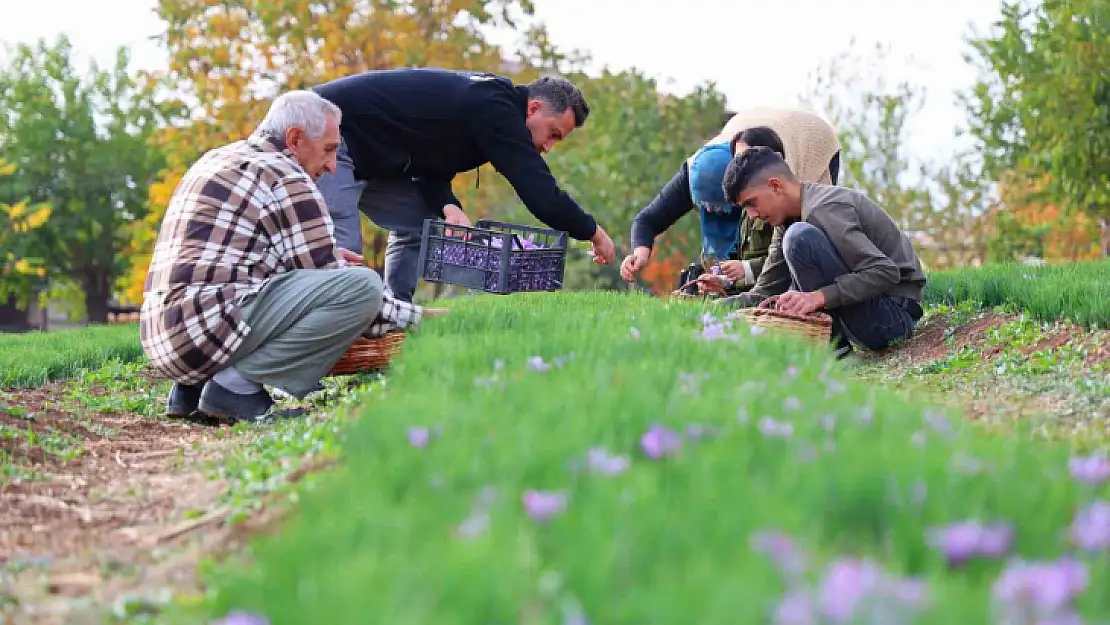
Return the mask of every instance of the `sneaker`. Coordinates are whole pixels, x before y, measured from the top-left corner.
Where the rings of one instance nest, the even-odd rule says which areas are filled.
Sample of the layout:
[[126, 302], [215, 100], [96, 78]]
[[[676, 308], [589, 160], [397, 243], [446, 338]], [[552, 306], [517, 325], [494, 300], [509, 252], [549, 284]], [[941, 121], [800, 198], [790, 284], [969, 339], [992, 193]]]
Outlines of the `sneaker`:
[[843, 334], [833, 336], [834, 350], [834, 354], [837, 361], [842, 360], [852, 354], [854, 350], [852, 344]]
[[198, 409], [204, 383], [193, 385], [187, 385], [175, 382], [170, 391], [166, 404], [165, 415], [170, 418], [190, 418]]

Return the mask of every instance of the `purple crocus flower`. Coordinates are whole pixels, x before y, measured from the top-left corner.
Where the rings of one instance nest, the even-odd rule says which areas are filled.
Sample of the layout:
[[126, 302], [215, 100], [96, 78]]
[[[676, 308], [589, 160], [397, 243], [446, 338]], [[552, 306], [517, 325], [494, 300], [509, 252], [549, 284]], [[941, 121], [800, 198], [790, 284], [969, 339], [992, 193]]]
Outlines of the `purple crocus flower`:
[[527, 515], [532, 519], [543, 522], [548, 520], [560, 513], [566, 508], [567, 498], [565, 494], [560, 492], [531, 490], [525, 491], [522, 497], [522, 504]]
[[832, 562], [826, 569], [819, 592], [818, 603], [821, 614], [834, 623], [849, 623], [856, 614], [863, 613], [875, 615], [869, 622], [897, 622], [901, 620], [893, 615], [909, 609], [922, 608], [928, 599], [925, 584], [917, 580], [893, 578], [888, 576], [872, 561], [847, 558]]
[[1110, 503], [1103, 501], [1097, 501], [1079, 511], [1074, 519], [1070, 528], [1070, 535], [1072, 543], [1078, 548], [1089, 551], [1110, 550]]
[[765, 417], [760, 420], [759, 425], [761, 433], [767, 437], [790, 438], [794, 432], [794, 425], [789, 422], [780, 422], [770, 417]]
[[635, 327], [631, 327], [630, 332], [633, 338], [638, 340], [641, 336], [641, 332]]
[[796, 397], [791, 396], [784, 399], [783, 406], [785, 411], [795, 411], [800, 409], [802, 405], [801, 401]]
[[776, 607], [772, 618], [774, 625], [818, 625], [817, 615], [810, 597], [803, 592], [797, 591], [786, 594]]
[[541, 356], [533, 356], [527, 360], [527, 367], [531, 370], [541, 372], [548, 371], [551, 367], [551, 365], [545, 362]]
[[419, 448], [423, 448], [426, 447], [430, 440], [430, 430], [426, 427], [418, 426], [408, 428], [408, 439], [411, 446]]
[[596, 473], [609, 476], [614, 476], [622, 473], [628, 469], [630, 465], [630, 461], [627, 457], [611, 454], [605, 449], [601, 447], [596, 447], [591, 449], [587, 453], [587, 463], [591, 470]]
[[1011, 562], [993, 585], [992, 593], [996, 602], [1000, 603], [1003, 613], [1009, 615], [1019, 615], [1027, 620], [1029, 616], [1044, 618], [1064, 617], [1072, 613], [1071, 602], [1086, 590], [1089, 580], [1087, 568], [1082, 562], [1069, 558], [1062, 558], [1055, 561], [1030, 562], [1021, 560]]
[[985, 525], [975, 521], [967, 521], [929, 530], [926, 541], [933, 547], [942, 551], [950, 565], [959, 566], [974, 557], [996, 558], [1003, 556], [1009, 549], [1013, 540], [1013, 531], [1008, 525], [1002, 524]]
[[1071, 476], [1081, 483], [1093, 485], [1102, 483], [1110, 479], [1110, 460], [1101, 454], [1084, 457], [1074, 457], [1069, 459], [1068, 466]]
[[215, 625], [269, 625], [268, 619], [264, 616], [244, 611], [231, 611], [222, 619], [216, 622]]
[[641, 438], [640, 443], [643, 450], [648, 456], [654, 459], [658, 459], [679, 449], [681, 445], [681, 438], [677, 433], [670, 429], [659, 425], [653, 425]]
[[750, 539], [752, 549], [770, 557], [783, 575], [793, 580], [799, 579], [805, 572], [807, 564], [805, 552], [796, 544], [792, 538], [783, 532], [771, 530], [765, 530], [753, 534]]

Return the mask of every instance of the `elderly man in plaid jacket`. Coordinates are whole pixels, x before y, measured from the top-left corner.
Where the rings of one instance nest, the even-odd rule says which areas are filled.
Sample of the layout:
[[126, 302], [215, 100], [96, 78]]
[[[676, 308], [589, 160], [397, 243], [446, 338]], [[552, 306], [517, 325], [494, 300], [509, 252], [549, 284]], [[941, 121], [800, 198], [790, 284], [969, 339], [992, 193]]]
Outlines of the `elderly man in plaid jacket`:
[[333, 224], [315, 182], [324, 172], [335, 170], [341, 114], [339, 109], [311, 91], [292, 91], [277, 98], [255, 132], [247, 139], [207, 152], [190, 168], [174, 193], [161, 226], [146, 281], [140, 322], [142, 346], [156, 369], [175, 381], [167, 403], [167, 415], [187, 418], [197, 411], [228, 422], [266, 417], [275, 403], [263, 385], [279, 388], [297, 398], [307, 395], [357, 338], [419, 323], [424, 309], [384, 294], [382, 280], [356, 253], [335, 246]]

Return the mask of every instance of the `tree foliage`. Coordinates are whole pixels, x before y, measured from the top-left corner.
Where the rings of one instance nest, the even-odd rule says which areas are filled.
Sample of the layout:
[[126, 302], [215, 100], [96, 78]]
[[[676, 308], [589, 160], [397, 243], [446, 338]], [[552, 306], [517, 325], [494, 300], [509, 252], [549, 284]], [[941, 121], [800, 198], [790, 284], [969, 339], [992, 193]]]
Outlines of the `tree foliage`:
[[[625, 237], [632, 217], [671, 176], [686, 155], [715, 133], [722, 121], [723, 99], [709, 86], [686, 98], [662, 99], [654, 82], [636, 72], [610, 73], [591, 79], [580, 70], [587, 56], [553, 46], [542, 24], [534, 23], [532, 2], [523, 0], [227, 0], [217, 3], [199, 0], [159, 0], [158, 13], [168, 24], [162, 40], [170, 55], [170, 67], [163, 77], [193, 109], [191, 125], [166, 129], [157, 139], [169, 153], [167, 167], [148, 195], [149, 216], [133, 234], [134, 253], [148, 255], [169, 198], [188, 165], [203, 151], [247, 136], [262, 117], [273, 95], [292, 88], [308, 88], [325, 81], [366, 70], [410, 66], [427, 66], [494, 71], [524, 82], [548, 71], [564, 73], [580, 85], [593, 107], [589, 123], [557, 148], [550, 161], [559, 180], [592, 212], [597, 214], [618, 242]], [[454, 187], [471, 219], [512, 217], [533, 222], [505, 181], [488, 165], [456, 177]], [[384, 265], [384, 233], [364, 220], [364, 253], [373, 266]], [[517, 32], [519, 48], [512, 52], [491, 43], [484, 33], [495, 27]], [[136, 263], [129, 282], [128, 299], [140, 301], [147, 262]], [[589, 270], [590, 280], [612, 282], [605, 270]]]
[[1021, 0], [1002, 4], [1002, 13], [989, 34], [973, 38], [968, 61], [978, 66], [982, 78], [964, 99], [972, 120], [971, 131], [981, 143], [988, 170], [999, 178], [1021, 172], [1039, 189], [1041, 201], [1055, 205], [1065, 213], [1079, 210], [1102, 222], [1105, 233], [1104, 252], [1110, 254], [1110, 68], [1110, 4], [1096, 0], [1043, 0], [1033, 3]]
[[35, 232], [34, 244], [47, 277], [73, 280], [83, 290], [90, 321], [103, 321], [116, 278], [126, 269], [127, 258], [121, 253], [128, 241], [127, 225], [143, 215], [146, 190], [159, 166], [159, 153], [148, 146], [148, 136], [162, 120], [162, 109], [155, 104], [140, 75], [129, 73], [127, 51], [120, 49], [113, 67], [102, 70], [93, 63], [84, 75], [78, 72], [69, 41], [63, 36], [53, 43], [21, 44], [10, 50], [0, 72], [0, 108], [6, 112], [6, 125], [0, 129], [0, 154], [18, 169], [8, 184], [0, 184], [0, 201], [45, 203], [53, 207], [49, 217]]
[[889, 68], [890, 46], [879, 43], [865, 49], [854, 41], [848, 49], [823, 63], [811, 74], [809, 91], [801, 99], [812, 109], [825, 115], [837, 130], [842, 146], [839, 184], [861, 190], [889, 213], [902, 230], [911, 236], [924, 263], [933, 270], [981, 263], [986, 253], [983, 216], [990, 202], [988, 190], [979, 170], [968, 159], [958, 158], [955, 163], [940, 165], [911, 157], [906, 146], [907, 133], [911, 121], [924, 104], [924, 88], [904, 78], [891, 85], [883, 76], [897, 74]]
[[[16, 307], [25, 308], [32, 293], [46, 275], [45, 263], [42, 257], [43, 241], [40, 234], [50, 217], [51, 205], [43, 203], [31, 203], [25, 199], [15, 201], [9, 198], [7, 202], [0, 201], [0, 304], [14, 300]], [[13, 177], [17, 169], [15, 165], [0, 159], [0, 186]]]

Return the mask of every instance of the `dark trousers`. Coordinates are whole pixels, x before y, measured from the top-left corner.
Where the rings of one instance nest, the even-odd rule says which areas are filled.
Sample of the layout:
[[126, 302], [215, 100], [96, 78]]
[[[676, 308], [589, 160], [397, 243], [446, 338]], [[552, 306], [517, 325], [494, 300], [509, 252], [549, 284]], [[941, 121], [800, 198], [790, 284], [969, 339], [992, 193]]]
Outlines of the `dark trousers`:
[[335, 228], [334, 234], [338, 246], [362, 254], [362, 241], [360, 226], [360, 211], [379, 227], [390, 231], [387, 245], [384, 272], [384, 283], [395, 298], [411, 303], [419, 280], [418, 268], [423, 222], [428, 217], [439, 218], [443, 217], [427, 205], [415, 184], [408, 178], [359, 180], [354, 177], [354, 165], [347, 151], [345, 143], [341, 143], [337, 158], [337, 171], [320, 177], [317, 185], [326, 203]]
[[[836, 330], [852, 342], [871, 350], [883, 349], [894, 341], [911, 335], [922, 314], [920, 305], [911, 299], [885, 293], [866, 301], [825, 311], [833, 318]], [[805, 292], [811, 292], [834, 283], [836, 278], [851, 272], [825, 233], [809, 223], [799, 222], [788, 227], [783, 239], [783, 253], [793, 279], [793, 289]]]

